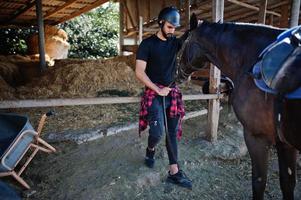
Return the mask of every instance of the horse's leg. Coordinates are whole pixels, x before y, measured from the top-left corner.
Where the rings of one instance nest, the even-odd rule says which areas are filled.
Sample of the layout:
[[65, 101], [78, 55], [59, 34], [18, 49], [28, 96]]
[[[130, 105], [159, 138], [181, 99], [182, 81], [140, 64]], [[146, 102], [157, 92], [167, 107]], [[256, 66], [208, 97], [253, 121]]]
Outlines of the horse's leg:
[[296, 182], [296, 165], [297, 151], [296, 149], [285, 144], [281, 142], [277, 142], [276, 145], [277, 152], [278, 156], [279, 167], [280, 173], [280, 184], [283, 195], [283, 199], [287, 200], [291, 200], [294, 199], [294, 190]]
[[270, 146], [268, 142], [263, 137], [253, 136], [250, 131], [249, 131], [245, 129], [244, 132], [245, 141], [251, 158], [252, 166], [252, 181], [253, 199], [256, 200], [260, 200], [264, 199], [264, 191], [266, 186], [267, 178], [267, 170], [269, 154], [269, 150]]

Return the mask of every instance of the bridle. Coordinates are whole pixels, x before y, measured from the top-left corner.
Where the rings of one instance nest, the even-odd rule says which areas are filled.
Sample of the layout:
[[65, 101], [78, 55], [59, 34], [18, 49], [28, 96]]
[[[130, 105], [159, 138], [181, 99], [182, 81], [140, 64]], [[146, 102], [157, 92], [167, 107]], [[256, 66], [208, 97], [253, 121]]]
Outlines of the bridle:
[[[186, 55], [185, 53], [186, 59], [185, 67], [186, 65], [192, 72], [195, 71], [199, 70], [200, 68], [195, 67], [192, 63], [189, 56], [190, 55], [191, 45], [198, 45], [200, 49], [202, 49], [199, 43], [197, 42], [190, 42], [192, 36], [190, 32], [189, 35], [185, 41], [183, 45], [183, 46], [179, 52], [179, 54], [178, 59], [183, 57], [184, 50], [186, 49]], [[178, 64], [177, 73], [178, 76], [179, 72], [186, 78], [187, 78], [192, 74], [188, 72], [186, 72], [181, 66], [180, 68]], [[179, 64], [179, 61], [178, 62]]]

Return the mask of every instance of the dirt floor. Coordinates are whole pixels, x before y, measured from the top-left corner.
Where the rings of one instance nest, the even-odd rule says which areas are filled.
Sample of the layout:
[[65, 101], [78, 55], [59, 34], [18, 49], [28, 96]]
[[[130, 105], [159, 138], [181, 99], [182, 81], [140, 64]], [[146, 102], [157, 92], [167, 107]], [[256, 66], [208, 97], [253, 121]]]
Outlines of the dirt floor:
[[[141, 138], [137, 137], [137, 130], [126, 131], [118, 134], [78, 145], [71, 142], [52, 143], [59, 151], [54, 154], [39, 153], [22, 176], [32, 186], [32, 190], [23, 193], [19, 188], [16, 189], [24, 195], [24, 199], [40, 200], [53, 199], [57, 200], [64, 199], [145, 199], [221, 199], [251, 199], [251, 169], [250, 160], [243, 141], [242, 128], [232, 112], [228, 112], [224, 109], [221, 116], [217, 142], [213, 144], [205, 140], [206, 115], [184, 121], [184, 136], [179, 143], [180, 161], [181, 167], [193, 181], [193, 187], [192, 191], [175, 186], [165, 182], [168, 162], [167, 155], [162, 141], [156, 152], [156, 164], [154, 169], [149, 169], [143, 165], [147, 132]], [[266, 199], [274, 200], [282, 199], [279, 187], [278, 174], [278, 167], [274, 149], [271, 149], [271, 155], [267, 187], [265, 194]], [[299, 183], [296, 188], [296, 199], [301, 199], [301, 187]], [[301, 182], [301, 176], [299, 172], [297, 181]]]

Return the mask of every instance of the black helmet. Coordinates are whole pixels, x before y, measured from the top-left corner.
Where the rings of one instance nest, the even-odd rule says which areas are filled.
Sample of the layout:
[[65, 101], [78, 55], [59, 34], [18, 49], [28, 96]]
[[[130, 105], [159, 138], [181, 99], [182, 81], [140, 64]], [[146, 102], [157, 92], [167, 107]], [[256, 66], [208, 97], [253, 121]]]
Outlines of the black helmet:
[[158, 17], [158, 21], [159, 25], [161, 25], [163, 24], [159, 22], [162, 21], [160, 20], [167, 21], [173, 25], [177, 27], [181, 26], [180, 25], [180, 15], [178, 9], [174, 7], [165, 7], [167, 8], [163, 8], [160, 12]]

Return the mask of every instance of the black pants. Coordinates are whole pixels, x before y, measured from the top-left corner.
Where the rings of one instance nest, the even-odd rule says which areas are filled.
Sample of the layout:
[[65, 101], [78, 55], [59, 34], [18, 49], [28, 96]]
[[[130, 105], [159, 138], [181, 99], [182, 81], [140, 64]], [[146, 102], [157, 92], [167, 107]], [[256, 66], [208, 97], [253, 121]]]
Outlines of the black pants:
[[[164, 132], [165, 132], [164, 125], [163, 101], [163, 97], [158, 95], [153, 100], [151, 107], [149, 107], [148, 112], [148, 121], [150, 128], [149, 130], [148, 145], [149, 148], [153, 148], [158, 144], [162, 137]], [[179, 117], [171, 118], [169, 116], [169, 108], [171, 104], [171, 97], [166, 95], [165, 100], [165, 105], [167, 118], [168, 134], [166, 137], [166, 146], [169, 160], [169, 164], [177, 164], [178, 155], [177, 140], [177, 132], [179, 120]]]

